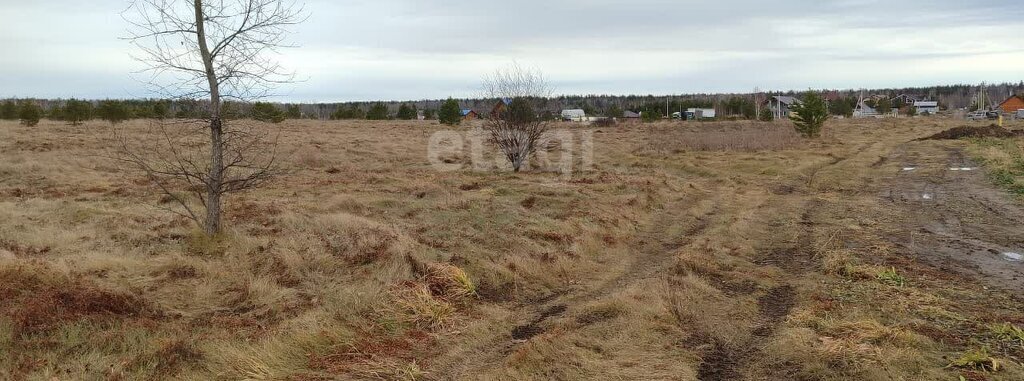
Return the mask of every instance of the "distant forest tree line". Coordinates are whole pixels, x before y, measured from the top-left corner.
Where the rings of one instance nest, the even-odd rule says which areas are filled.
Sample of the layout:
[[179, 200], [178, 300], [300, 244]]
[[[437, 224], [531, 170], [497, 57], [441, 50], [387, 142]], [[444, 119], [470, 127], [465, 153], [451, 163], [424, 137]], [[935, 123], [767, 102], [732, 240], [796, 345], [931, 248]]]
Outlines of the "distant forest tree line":
[[[668, 96], [642, 95], [573, 95], [552, 97], [543, 102], [539, 114], [553, 119], [563, 109], [581, 109], [591, 116], [620, 117], [625, 110], [651, 115], [667, 116], [691, 108], [715, 108], [719, 117], [733, 119], [763, 119], [766, 115], [758, 115], [759, 104], [774, 95], [803, 96], [804, 91], [788, 91], [738, 94], [695, 94]], [[78, 124], [88, 120], [99, 119], [117, 123], [131, 119], [202, 119], [207, 117], [203, 101], [147, 99], [135, 100], [84, 100], [8, 99], [0, 102], [0, 119], [9, 120], [37, 120], [43, 118]], [[223, 105], [223, 117], [230, 119], [252, 119], [275, 123], [288, 119], [340, 120], [358, 119], [377, 120], [395, 120], [436, 119], [446, 100], [285, 104], [262, 102], [249, 103], [227, 102]], [[977, 109], [979, 85], [961, 84], [929, 87], [859, 90], [823, 90], [819, 91], [826, 100], [830, 114], [851, 116], [861, 95], [865, 95], [865, 103], [881, 112], [898, 109], [911, 113], [910, 106], [897, 99], [888, 99], [904, 94], [939, 102], [941, 109]], [[990, 103], [997, 103], [1010, 96], [1024, 92], [1024, 81], [1017, 83], [1005, 83], [986, 86], [985, 97]], [[470, 109], [485, 117], [498, 100], [477, 99], [456, 99], [461, 109]]]

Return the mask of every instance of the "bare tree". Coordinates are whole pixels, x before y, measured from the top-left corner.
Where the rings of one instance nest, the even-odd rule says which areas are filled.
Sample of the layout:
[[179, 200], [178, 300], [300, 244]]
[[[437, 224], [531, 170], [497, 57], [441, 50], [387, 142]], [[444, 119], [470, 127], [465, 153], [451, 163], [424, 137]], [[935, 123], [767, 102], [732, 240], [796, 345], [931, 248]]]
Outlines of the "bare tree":
[[500, 69], [483, 80], [484, 97], [503, 101], [506, 105], [486, 122], [484, 128], [488, 132], [493, 143], [497, 145], [511, 165], [515, 172], [519, 172], [524, 164], [537, 149], [537, 144], [548, 129], [548, 121], [539, 118], [537, 112], [539, 107], [544, 107], [553, 90], [541, 71], [534, 69], [525, 69], [516, 63], [505, 69]]
[[289, 27], [302, 21], [302, 11], [294, 3], [277, 0], [134, 0], [124, 16], [132, 26], [128, 39], [143, 53], [137, 59], [147, 65], [148, 83], [166, 98], [187, 100], [208, 99], [204, 104], [208, 109], [201, 120], [159, 122], [160, 139], [132, 141], [129, 134], [119, 134], [123, 160], [141, 169], [158, 188], [183, 209], [183, 213], [201, 226], [208, 235], [220, 233], [223, 196], [229, 193], [242, 191], [260, 185], [279, 172], [275, 139], [269, 138], [267, 132], [254, 125], [225, 120], [222, 110], [223, 102], [230, 100], [246, 102], [268, 97], [277, 84], [291, 82], [294, 77], [269, 57], [284, 46]]

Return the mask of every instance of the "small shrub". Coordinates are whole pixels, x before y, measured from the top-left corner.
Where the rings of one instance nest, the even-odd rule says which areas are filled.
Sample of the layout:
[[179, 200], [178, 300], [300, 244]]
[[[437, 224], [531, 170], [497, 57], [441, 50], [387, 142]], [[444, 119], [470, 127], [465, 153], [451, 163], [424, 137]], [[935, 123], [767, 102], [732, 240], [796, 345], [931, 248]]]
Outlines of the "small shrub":
[[34, 102], [25, 100], [27, 101], [22, 101], [18, 111], [18, 118], [21, 124], [30, 127], [36, 126], [42, 116], [42, 109]]
[[274, 123], [279, 123], [285, 120], [285, 114], [274, 105], [269, 103], [261, 102], [257, 102], [253, 104], [251, 112], [253, 119], [260, 121]]

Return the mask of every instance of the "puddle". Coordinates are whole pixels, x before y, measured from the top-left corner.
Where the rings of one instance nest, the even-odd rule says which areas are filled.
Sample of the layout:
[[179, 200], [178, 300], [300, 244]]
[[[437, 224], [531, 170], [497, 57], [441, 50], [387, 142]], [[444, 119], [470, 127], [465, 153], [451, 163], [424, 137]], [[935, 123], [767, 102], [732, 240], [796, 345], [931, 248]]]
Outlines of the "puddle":
[[902, 168], [902, 171], [913, 171], [917, 169], [916, 167], [906, 167]]
[[1018, 253], [1008, 252], [1002, 254], [1003, 258], [1008, 261], [1015, 262], [1019, 262], [1024, 261], [1024, 255]]
[[935, 197], [931, 194], [922, 194], [921, 198], [925, 200], [931, 200]]
[[973, 171], [977, 169], [978, 168], [966, 167], [952, 167], [948, 170], [953, 171]]

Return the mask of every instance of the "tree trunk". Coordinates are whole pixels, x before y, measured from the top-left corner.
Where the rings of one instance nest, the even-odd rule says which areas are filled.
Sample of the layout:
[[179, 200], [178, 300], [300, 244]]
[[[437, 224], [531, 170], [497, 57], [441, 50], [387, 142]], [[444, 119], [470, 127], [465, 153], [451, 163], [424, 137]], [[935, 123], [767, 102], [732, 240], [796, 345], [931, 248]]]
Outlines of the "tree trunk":
[[221, 229], [221, 191], [223, 176], [222, 121], [218, 118], [212, 118], [210, 122], [211, 156], [211, 163], [207, 191], [207, 198], [205, 228], [205, 233], [210, 236], [218, 234]]
[[212, 236], [218, 234], [221, 229], [221, 192], [223, 184], [223, 123], [221, 117], [221, 103], [219, 91], [219, 84], [213, 65], [213, 58], [207, 44], [204, 25], [205, 18], [203, 13], [201, 0], [194, 0], [194, 5], [196, 24], [197, 40], [204, 66], [210, 91], [211, 112], [210, 119], [210, 153], [211, 157], [210, 170], [207, 181], [207, 195], [205, 227], [205, 233]]

